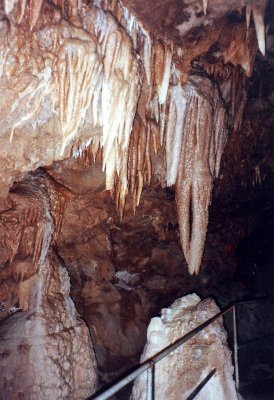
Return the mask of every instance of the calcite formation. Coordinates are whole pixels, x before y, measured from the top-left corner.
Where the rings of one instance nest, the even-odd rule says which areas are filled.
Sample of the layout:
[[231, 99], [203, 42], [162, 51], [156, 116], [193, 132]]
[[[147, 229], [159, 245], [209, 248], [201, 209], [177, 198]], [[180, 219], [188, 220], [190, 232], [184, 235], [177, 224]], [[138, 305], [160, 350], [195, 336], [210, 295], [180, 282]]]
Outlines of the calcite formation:
[[0, 329], [0, 352], [1, 356], [0, 369], [1, 376], [0, 380], [1, 396], [8, 399], [16, 398], [29, 399], [54, 399], [67, 398], [84, 399], [95, 391], [97, 380], [96, 362], [88, 330], [76, 311], [75, 307], [69, 296], [69, 281], [67, 272], [53, 256], [49, 261], [45, 262], [42, 270], [31, 278], [21, 281], [19, 285], [20, 308], [25, 311], [13, 315], [2, 322]]
[[[198, 273], [202, 258], [208, 219], [208, 209], [210, 202], [214, 176], [218, 176], [221, 157], [226, 140], [227, 133], [226, 114], [223, 101], [216, 87], [207, 79], [200, 77], [191, 77], [189, 83], [182, 88], [181, 85], [174, 86], [170, 102], [169, 119], [167, 129], [166, 143], [167, 157], [167, 185], [172, 185], [177, 182], [176, 192], [177, 196], [178, 213], [180, 224], [180, 233], [182, 246], [188, 265], [190, 274]], [[198, 88], [203, 87], [203, 92]]]
[[[15, 2], [3, 1], [1, 25], [1, 75], [0, 84], [2, 93], [0, 113], [1, 123], [1, 192], [3, 196], [14, 179], [20, 179], [22, 173], [67, 157], [71, 154], [80, 157], [84, 149], [91, 143], [94, 159], [102, 148], [102, 167], [106, 174], [106, 189], [111, 191], [122, 218], [127, 194], [131, 194], [134, 211], [139, 204], [143, 185], [150, 182], [153, 174], [153, 161], [161, 149], [166, 147], [167, 185], [177, 184], [179, 218], [182, 246], [191, 273], [198, 273], [203, 251], [213, 179], [217, 175], [227, 132], [226, 113], [221, 96], [230, 98], [227, 109], [235, 110], [235, 99], [244, 78], [241, 73], [237, 80], [234, 73], [222, 78], [219, 90], [209, 77], [201, 77], [197, 72], [185, 83], [189, 75], [191, 60], [205, 53], [214, 44], [220, 47], [221, 70], [229, 62], [243, 67], [249, 77], [252, 71], [257, 45], [254, 33], [256, 29], [260, 51], [264, 54], [265, 50], [264, 14], [267, 4], [266, 0], [231, 4], [230, 12], [246, 6], [246, 28], [239, 20], [234, 29], [224, 18], [229, 7], [219, 7], [215, 1], [199, 3], [203, 17], [190, 19], [177, 26], [181, 38], [185, 36], [186, 42], [179, 45], [175, 35], [153, 35], [145, 20], [139, 19], [120, 1], [86, 3], [81, 1], [21, 1]], [[208, 25], [208, 13], [222, 19], [219, 28], [200, 41], [194, 52], [187, 45], [191, 28], [198, 29], [199, 24]], [[191, 238], [189, 232], [191, 204], [193, 217]], [[252, 10], [255, 28], [249, 22]], [[176, 155], [173, 160], [172, 146], [176, 147]], [[216, 72], [215, 63], [208, 70]], [[191, 120], [197, 119], [197, 130]], [[241, 111], [245, 103], [244, 97], [241, 102]], [[235, 120], [240, 121], [242, 111]], [[202, 63], [198, 62], [199, 69], [203, 68]], [[235, 129], [240, 124], [235, 122]]]
[[[171, 399], [175, 400], [184, 399], [191, 395], [198, 384], [216, 367], [215, 374], [196, 397], [200, 400], [216, 400], [220, 399], [237, 400], [237, 396], [233, 376], [233, 368], [231, 360], [231, 355], [226, 342], [226, 334], [221, 320], [217, 320], [198, 334], [155, 365], [155, 397], [160, 400]], [[195, 293], [178, 299], [168, 308], [162, 309], [161, 316], [153, 318], [149, 325], [147, 333], [147, 343], [141, 357], [142, 363], [205, 321], [220, 311], [212, 299], [201, 300]], [[147, 377], [145, 373], [135, 379], [131, 400], [145, 400], [147, 396]]]
[[[70, 285], [67, 271], [58, 256], [50, 248], [54, 230], [60, 223], [53, 212], [58, 208], [55, 196], [56, 188], [47, 183], [44, 176], [36, 177], [30, 176], [27, 180], [21, 182], [8, 197], [6, 204], [1, 206], [1, 248], [6, 248], [6, 252], [1, 252], [1, 317], [9, 316], [0, 325], [0, 387], [1, 395], [5, 398], [44, 399], [76, 398], [83, 399], [94, 392], [97, 382], [97, 370], [95, 357], [87, 326], [80, 318], [69, 295]], [[20, 354], [20, 362], [17, 361]]]

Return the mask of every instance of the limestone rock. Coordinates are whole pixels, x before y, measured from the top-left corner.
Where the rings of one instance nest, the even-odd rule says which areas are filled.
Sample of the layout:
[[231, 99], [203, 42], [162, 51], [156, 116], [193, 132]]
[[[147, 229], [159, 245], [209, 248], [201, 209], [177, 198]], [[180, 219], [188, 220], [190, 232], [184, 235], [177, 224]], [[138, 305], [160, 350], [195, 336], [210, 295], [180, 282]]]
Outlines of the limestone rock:
[[[231, 355], [226, 342], [227, 337], [221, 320], [219, 319], [162, 360], [155, 366], [155, 397], [159, 400], [182, 400], [188, 397], [196, 387], [209, 373], [215, 367], [216, 373], [197, 396], [196, 400], [236, 400], [237, 396], [233, 379], [233, 368], [231, 362]], [[147, 335], [147, 343], [141, 358], [142, 363], [199, 325], [219, 312], [218, 308], [212, 299], [201, 300], [195, 293], [178, 299], [168, 308], [162, 309], [161, 316], [153, 318], [149, 325]], [[142, 374], [135, 382], [131, 400], [145, 400], [147, 395], [147, 374]]]
[[36, 176], [31, 175], [17, 186], [7, 199], [6, 208], [1, 210], [1, 223], [2, 227], [1, 246], [7, 247], [1, 270], [1, 306], [0, 315], [2, 319], [0, 327], [0, 391], [3, 398], [10, 399], [41, 400], [54, 399], [84, 399], [95, 391], [97, 383], [97, 366], [88, 328], [80, 318], [69, 295], [70, 283], [67, 271], [59, 258], [50, 247], [54, 234], [60, 223], [58, 213], [60, 202], [60, 192], [57, 200], [54, 196], [55, 190], [43, 173]]

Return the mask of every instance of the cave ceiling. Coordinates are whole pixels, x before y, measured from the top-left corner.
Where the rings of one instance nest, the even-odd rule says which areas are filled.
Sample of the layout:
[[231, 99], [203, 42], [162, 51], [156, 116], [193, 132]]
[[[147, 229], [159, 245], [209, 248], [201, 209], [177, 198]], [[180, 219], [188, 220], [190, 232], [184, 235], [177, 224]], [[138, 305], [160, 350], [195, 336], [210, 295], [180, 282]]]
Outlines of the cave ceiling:
[[124, 4], [135, 13], [139, 20], [151, 31], [157, 35], [161, 34], [166, 36], [175, 41], [180, 45], [186, 41], [190, 41], [194, 44], [197, 39], [213, 26], [216, 26], [223, 18], [227, 18], [234, 12], [242, 13], [249, 2], [248, 0], [234, 0], [227, 2], [220, 0], [199, 1], [193, 0], [186, 1], [174, 0], [168, 2], [168, 7], [166, 1], [162, 0], [151, 1], [145, 2], [141, 0], [125, 0]]
[[144, 2], [141, 0], [126, 0], [124, 3], [127, 8], [133, 12], [149, 31], [164, 38], [169, 38], [180, 46], [187, 48], [198, 44], [200, 40], [213, 31], [218, 31], [223, 24], [227, 24], [229, 20], [239, 20], [243, 14], [247, 15], [247, 21], [250, 17], [250, 14], [253, 10], [254, 19], [261, 20], [255, 24], [260, 24], [262, 20], [261, 16], [264, 16], [268, 1], [264, 1], [234, 0], [227, 2], [220, 0], [205, 0], [201, 1], [191, 0], [187, 1], [173, 0], [168, 2], [168, 7], [166, 1], [162, 0]]
[[[175, 187], [181, 246], [191, 274], [199, 272], [204, 248], [214, 181], [219, 175], [222, 155], [229, 137], [241, 129], [249, 84], [257, 54], [265, 55], [266, 37], [271, 30], [272, 2], [261, 0], [223, 2], [219, 0], [201, 1], [156, 1], [152, 2], [134, 1], [100, 1], [88, 2], [77, 0], [5, 1], [1, 3], [0, 32], [1, 36], [0, 53], [1, 62], [0, 79], [1, 96], [0, 103], [0, 161], [1, 197], [5, 199], [13, 183], [24, 178], [28, 172], [44, 167], [49, 176], [73, 192], [82, 193], [86, 190], [105, 187], [110, 192], [122, 220], [126, 202], [129, 201], [134, 213], [140, 203], [143, 188], [155, 180], [163, 187]], [[56, 162], [71, 158], [86, 157], [86, 163], [97, 162], [92, 174], [61, 172]]]

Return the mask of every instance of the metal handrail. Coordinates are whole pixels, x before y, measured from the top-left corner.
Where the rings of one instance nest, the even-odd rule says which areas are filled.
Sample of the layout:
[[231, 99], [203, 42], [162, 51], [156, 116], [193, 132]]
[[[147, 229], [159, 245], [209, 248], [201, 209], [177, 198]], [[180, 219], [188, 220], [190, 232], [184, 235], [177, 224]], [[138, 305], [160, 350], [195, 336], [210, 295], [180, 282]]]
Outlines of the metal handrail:
[[184, 336], [165, 348], [161, 351], [143, 363], [135, 370], [115, 384], [111, 387], [105, 390], [100, 394], [91, 396], [89, 399], [98, 400], [105, 400], [117, 392], [131, 382], [137, 377], [146, 371], [154, 367], [154, 365], [164, 358], [179, 347], [192, 338], [197, 334], [216, 320], [225, 314], [233, 308], [235, 304], [227, 306], [223, 311], [218, 313], [186, 334]]
[[[229, 305], [217, 314], [198, 326], [170, 345], [166, 347], [158, 353], [143, 363], [137, 368], [109, 388], [104, 390], [100, 393], [96, 393], [86, 400], [106, 400], [134, 380], [140, 375], [146, 371], [148, 372], [147, 379], [148, 383], [147, 388], [148, 386], [147, 400], [154, 400], [154, 369], [156, 364], [160, 361], [196, 335], [219, 318], [232, 310], [233, 312], [233, 333], [235, 380], [236, 389], [239, 390], [239, 379], [238, 356], [238, 349], [241, 347], [238, 345], [237, 330], [237, 305], [247, 304], [250, 303], [268, 300], [270, 298], [258, 298], [258, 299], [235, 302], [231, 305]], [[216, 371], [214, 368], [208, 375], [194, 390], [188, 399], [193, 399], [196, 395], [205, 385], [209, 381]]]

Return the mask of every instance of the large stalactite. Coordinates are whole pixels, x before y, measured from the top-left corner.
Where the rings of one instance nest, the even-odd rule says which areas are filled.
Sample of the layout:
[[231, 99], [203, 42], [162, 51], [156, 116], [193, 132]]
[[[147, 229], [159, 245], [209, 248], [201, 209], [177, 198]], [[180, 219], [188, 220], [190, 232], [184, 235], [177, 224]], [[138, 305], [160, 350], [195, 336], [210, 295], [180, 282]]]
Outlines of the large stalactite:
[[167, 185], [173, 185], [176, 181], [176, 191], [181, 240], [182, 246], [188, 265], [190, 274], [199, 272], [203, 251], [208, 221], [208, 209], [210, 202], [213, 185], [213, 179], [218, 176], [222, 154], [227, 137], [226, 113], [223, 101], [217, 87], [207, 78], [199, 76], [190, 76], [190, 82], [182, 87], [178, 85], [173, 88], [170, 104], [170, 115], [167, 130]]

